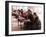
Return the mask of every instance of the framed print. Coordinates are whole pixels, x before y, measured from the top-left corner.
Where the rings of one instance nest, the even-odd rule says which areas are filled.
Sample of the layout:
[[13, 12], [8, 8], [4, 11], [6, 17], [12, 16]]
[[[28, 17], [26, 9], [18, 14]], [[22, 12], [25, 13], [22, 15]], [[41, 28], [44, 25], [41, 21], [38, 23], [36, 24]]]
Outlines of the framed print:
[[5, 1], [5, 35], [7, 36], [11, 36], [22, 35], [26, 35], [39, 34], [44, 34], [45, 32], [45, 3], [41, 3], [33, 2], [24, 2], [20, 1], [22, 2], [18, 1]]

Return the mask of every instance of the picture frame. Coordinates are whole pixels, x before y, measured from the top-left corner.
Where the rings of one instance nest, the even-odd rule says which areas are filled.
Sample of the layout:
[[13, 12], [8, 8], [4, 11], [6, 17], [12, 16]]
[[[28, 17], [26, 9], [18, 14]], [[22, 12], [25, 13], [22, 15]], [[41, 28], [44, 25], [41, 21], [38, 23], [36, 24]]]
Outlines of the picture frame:
[[[34, 35], [34, 34], [36, 35], [36, 34], [45, 34], [45, 3], [38, 3], [39, 2], [5, 1], [5, 34], [6, 36], [18, 36], [18, 35]], [[17, 10], [17, 9], [24, 9], [25, 11], [26, 9], [30, 9], [31, 6], [31, 9], [33, 12], [37, 12], [37, 16], [39, 14], [39, 17], [41, 21], [41, 25], [40, 26], [41, 26], [41, 29], [39, 29], [38, 30], [37, 29], [35, 30], [35, 29], [31, 29], [31, 30], [29, 29], [29, 31], [28, 30], [22, 30], [22, 31], [21, 30], [19, 31], [19, 30], [15, 30], [13, 29], [13, 30], [11, 30], [12, 29], [12, 27], [14, 27], [14, 25], [11, 24], [11, 22], [13, 19], [12, 19], [12, 15], [15, 16], [12, 14], [12, 11], [15, 12], [14, 10]], [[41, 9], [41, 13], [39, 13]], [[13, 26], [11, 27], [11, 25]], [[16, 6], [18, 6], [16, 7]], [[28, 6], [30, 6], [28, 7]], [[39, 10], [39, 11], [38, 11]], [[12, 15], [11, 15], [12, 14]], [[41, 17], [41, 18], [40, 17]], [[42, 19], [42, 20], [41, 19]], [[16, 23], [15, 23], [16, 24]], [[15, 26], [16, 26], [16, 25]]]

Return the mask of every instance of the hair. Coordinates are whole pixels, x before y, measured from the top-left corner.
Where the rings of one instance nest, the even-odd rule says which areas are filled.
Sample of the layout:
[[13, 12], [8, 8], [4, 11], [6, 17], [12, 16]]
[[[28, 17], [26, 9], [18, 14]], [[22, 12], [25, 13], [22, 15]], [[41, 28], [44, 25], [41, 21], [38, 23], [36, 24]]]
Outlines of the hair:
[[12, 11], [15, 12], [16, 12], [16, 10]]
[[34, 14], [35, 15], [36, 15], [35, 11]]
[[20, 12], [19, 8], [18, 11]]
[[21, 10], [23, 10], [22, 8]]
[[13, 14], [12, 12], [12, 16], [15, 16], [14, 12]]
[[29, 8], [28, 11], [32, 12]]

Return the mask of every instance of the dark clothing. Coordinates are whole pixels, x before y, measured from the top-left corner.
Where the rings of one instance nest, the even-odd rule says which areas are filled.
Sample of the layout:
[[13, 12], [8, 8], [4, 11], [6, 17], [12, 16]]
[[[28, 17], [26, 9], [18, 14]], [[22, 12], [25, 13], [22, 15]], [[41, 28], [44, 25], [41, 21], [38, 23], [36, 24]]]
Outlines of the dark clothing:
[[28, 20], [29, 18], [32, 23], [33, 23], [34, 19], [32, 14], [31, 13], [28, 17]]
[[15, 18], [18, 18], [18, 15], [13, 13], [12, 12], [12, 16], [15, 16]]
[[25, 22], [24, 25], [24, 30], [37, 30], [41, 29], [41, 23], [39, 19], [38, 18], [37, 16], [34, 21], [33, 15], [30, 14], [28, 17], [29, 20], [30, 18], [30, 22]]
[[32, 30], [37, 30], [41, 29], [41, 23], [39, 19], [38, 18], [37, 16], [34, 21], [34, 23], [32, 27], [33, 27]]
[[29, 20], [30, 18], [30, 22], [25, 22], [24, 25], [24, 30], [32, 30], [32, 27], [34, 19], [32, 14], [31, 13], [28, 17]]

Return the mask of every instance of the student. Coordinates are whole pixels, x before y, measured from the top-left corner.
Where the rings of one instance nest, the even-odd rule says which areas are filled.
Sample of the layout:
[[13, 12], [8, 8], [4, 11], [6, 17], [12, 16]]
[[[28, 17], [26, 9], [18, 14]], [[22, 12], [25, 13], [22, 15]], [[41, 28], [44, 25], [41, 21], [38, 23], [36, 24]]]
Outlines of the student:
[[17, 10], [14, 10], [12, 13], [12, 17], [14, 14], [15, 18], [18, 18], [18, 15]]
[[32, 29], [34, 30], [38, 30], [41, 29], [41, 23], [38, 17], [36, 17], [34, 21], [34, 24]]
[[41, 29], [41, 23], [36, 13], [34, 13], [34, 24], [32, 26], [32, 30], [36, 30]]
[[21, 16], [23, 16], [23, 9], [21, 9], [20, 12], [21, 12]]
[[34, 22], [33, 23], [34, 19], [32, 13], [33, 12], [29, 9], [28, 8], [28, 12], [29, 16], [28, 14], [28, 19], [30, 19], [30, 22], [25, 22], [24, 25], [24, 30], [31, 30], [32, 28], [32, 26]]

